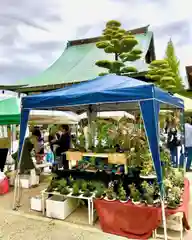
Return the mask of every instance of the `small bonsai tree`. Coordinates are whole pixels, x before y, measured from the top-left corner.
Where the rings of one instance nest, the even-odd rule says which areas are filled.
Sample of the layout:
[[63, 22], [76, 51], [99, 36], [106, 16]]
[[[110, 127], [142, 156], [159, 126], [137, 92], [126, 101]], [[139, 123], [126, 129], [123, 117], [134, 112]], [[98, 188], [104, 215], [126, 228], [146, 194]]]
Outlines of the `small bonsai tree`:
[[119, 199], [122, 201], [127, 201], [127, 197], [126, 192], [123, 187], [122, 185], [119, 189]]
[[116, 198], [115, 194], [112, 187], [109, 187], [106, 192], [106, 195], [108, 200], [112, 200]]
[[142, 186], [142, 187], [144, 191], [144, 200], [146, 200], [147, 204], [152, 205], [153, 203], [154, 198], [154, 194], [155, 190], [154, 185], [150, 184], [146, 181], [143, 181]]
[[135, 202], [139, 202], [140, 200], [140, 193], [138, 189], [136, 187], [134, 183], [130, 185], [129, 184], [130, 191], [130, 195], [131, 199]]

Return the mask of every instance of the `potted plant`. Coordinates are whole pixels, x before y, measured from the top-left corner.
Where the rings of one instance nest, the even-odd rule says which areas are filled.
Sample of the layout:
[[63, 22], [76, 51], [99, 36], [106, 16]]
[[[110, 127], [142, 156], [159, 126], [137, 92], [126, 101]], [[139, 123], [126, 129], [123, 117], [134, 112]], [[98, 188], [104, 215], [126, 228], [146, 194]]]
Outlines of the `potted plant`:
[[170, 178], [174, 186], [177, 186], [181, 188], [182, 190], [184, 187], [184, 173], [180, 170], [176, 168], [172, 168], [172, 172], [171, 170], [172, 173], [170, 174]]
[[78, 184], [76, 183], [74, 183], [73, 186], [72, 195], [75, 196], [79, 196], [80, 195], [79, 188]]
[[91, 197], [92, 195], [92, 193], [88, 190], [90, 189], [86, 189], [83, 195], [85, 197]]
[[72, 176], [70, 175], [69, 179], [68, 177], [68, 182], [69, 188], [72, 188], [74, 183], [74, 180]]
[[97, 199], [102, 199], [104, 194], [104, 188], [99, 188], [96, 190], [95, 197]]
[[71, 192], [70, 191], [67, 187], [63, 187], [60, 191], [61, 194], [63, 195], [67, 195]]
[[181, 190], [180, 188], [175, 186], [174, 188], [173, 186], [173, 188], [169, 190], [167, 197], [167, 207], [173, 209], [177, 208], [180, 204], [181, 196]]
[[87, 185], [87, 189], [88, 189], [91, 191], [89, 192], [93, 192], [96, 188], [93, 182], [91, 181], [89, 181]]
[[96, 157], [94, 156], [93, 155], [90, 159], [90, 160], [87, 170], [94, 171], [96, 170]]
[[57, 179], [53, 178], [52, 179], [49, 185], [46, 190], [46, 192], [52, 192], [57, 189], [57, 188], [59, 185], [59, 183]]
[[83, 181], [81, 185], [81, 189], [83, 193], [84, 192], [87, 190], [87, 185], [88, 185], [86, 181]]
[[135, 205], [141, 204], [140, 203], [140, 193], [138, 189], [137, 188], [133, 194], [133, 196], [132, 200]]
[[114, 189], [110, 187], [110, 188], [107, 189], [106, 194], [105, 200], [110, 201], [115, 201], [116, 200], [116, 196], [113, 190]]
[[155, 189], [153, 184], [150, 184], [146, 181], [145, 180], [142, 184], [142, 187], [144, 191], [144, 199], [148, 205], [149, 206], [153, 206], [154, 195]]
[[164, 179], [163, 182], [165, 193], [167, 196], [169, 191], [173, 186], [170, 179], [166, 178], [168, 179]]
[[136, 205], [138, 205], [140, 202], [140, 193], [138, 189], [136, 187], [134, 183], [130, 185], [129, 184], [130, 192], [130, 196], [132, 200], [132, 202]]
[[119, 189], [119, 198], [120, 202], [124, 203], [128, 201], [127, 197], [126, 192], [123, 187], [122, 184]]
[[[57, 189], [60, 193], [65, 195], [66, 193], [67, 185], [67, 181], [64, 179], [62, 179], [58, 181], [58, 185]], [[69, 193], [68, 191], [67, 195]]]

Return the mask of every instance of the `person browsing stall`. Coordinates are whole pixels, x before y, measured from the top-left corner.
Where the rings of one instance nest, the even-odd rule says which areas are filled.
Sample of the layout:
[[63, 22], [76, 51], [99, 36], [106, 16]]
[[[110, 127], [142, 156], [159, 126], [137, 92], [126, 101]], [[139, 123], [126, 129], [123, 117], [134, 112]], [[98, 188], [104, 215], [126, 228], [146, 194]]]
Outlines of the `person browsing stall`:
[[[52, 144], [58, 145], [58, 148], [56, 150], [56, 156], [61, 156], [62, 154], [63, 153], [69, 150], [71, 143], [71, 137], [69, 129], [69, 126], [67, 125], [61, 125], [60, 130], [61, 130], [61, 134], [59, 139], [55, 140], [52, 140]], [[64, 168], [68, 168], [68, 161], [66, 160], [66, 156], [67, 155], [63, 154], [63, 162]]]
[[185, 124], [185, 148], [187, 155], [186, 171], [190, 171], [191, 164], [192, 160], [192, 130], [191, 119], [189, 118], [187, 118], [187, 120]]

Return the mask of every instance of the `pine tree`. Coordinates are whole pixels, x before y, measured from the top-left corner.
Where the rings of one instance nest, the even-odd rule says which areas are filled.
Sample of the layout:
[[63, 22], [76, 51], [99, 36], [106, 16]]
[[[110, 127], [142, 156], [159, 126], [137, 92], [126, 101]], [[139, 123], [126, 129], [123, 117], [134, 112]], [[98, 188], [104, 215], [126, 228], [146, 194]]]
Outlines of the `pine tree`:
[[184, 88], [181, 76], [180, 77], [179, 67], [180, 63], [177, 58], [175, 52], [174, 46], [172, 41], [171, 38], [167, 44], [166, 53], [165, 59], [167, 60], [170, 67], [175, 76], [175, 82], [176, 90], [178, 91], [183, 89]]
[[147, 78], [152, 80], [157, 86], [165, 90], [175, 92], [176, 88], [174, 74], [171, 69], [167, 60], [155, 60], [150, 63], [148, 72], [146, 76]]
[[130, 33], [129, 33], [124, 29], [121, 28], [121, 23], [115, 20], [110, 20], [112, 21], [107, 22], [106, 27], [103, 31], [102, 37], [101, 37], [100, 41], [96, 44], [97, 48], [102, 49], [107, 53], [109, 54], [113, 54], [114, 56], [114, 61], [104, 60], [100, 60], [95, 63], [98, 67], [104, 68], [107, 69], [107, 72], [103, 72], [99, 74], [100, 76], [112, 73], [119, 75], [125, 76], [129, 76], [132, 74], [137, 72], [136, 68], [132, 66], [128, 66], [127, 62], [132, 62], [136, 60], [141, 58], [141, 53], [143, 52], [139, 49], [134, 48], [137, 46], [138, 42], [136, 38]]

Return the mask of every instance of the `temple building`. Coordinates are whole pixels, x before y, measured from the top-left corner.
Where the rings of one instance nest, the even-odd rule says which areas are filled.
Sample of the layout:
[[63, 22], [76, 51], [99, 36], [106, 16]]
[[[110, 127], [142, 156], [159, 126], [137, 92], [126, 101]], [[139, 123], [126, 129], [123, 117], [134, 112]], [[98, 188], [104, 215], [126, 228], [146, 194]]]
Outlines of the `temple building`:
[[[29, 94], [42, 92], [59, 88], [69, 85], [92, 79], [98, 76], [102, 69], [98, 67], [94, 64], [98, 60], [112, 60], [112, 54], [106, 54], [103, 50], [96, 47], [96, 43], [99, 39], [99, 36], [94, 38], [83, 39], [68, 41], [66, 48], [62, 54], [50, 67], [40, 74], [34, 77], [29, 78], [21, 80], [17, 85], [11, 86], [0, 86], [0, 89], [3, 89]], [[142, 57], [138, 60], [131, 63], [138, 71], [136, 78], [141, 80], [148, 81], [145, 78], [145, 74], [148, 68], [148, 64], [155, 59], [154, 41], [153, 36], [153, 32], [149, 31], [148, 28], [150, 26], [146, 26], [128, 31], [134, 34], [138, 42], [137, 48], [142, 49]]]

